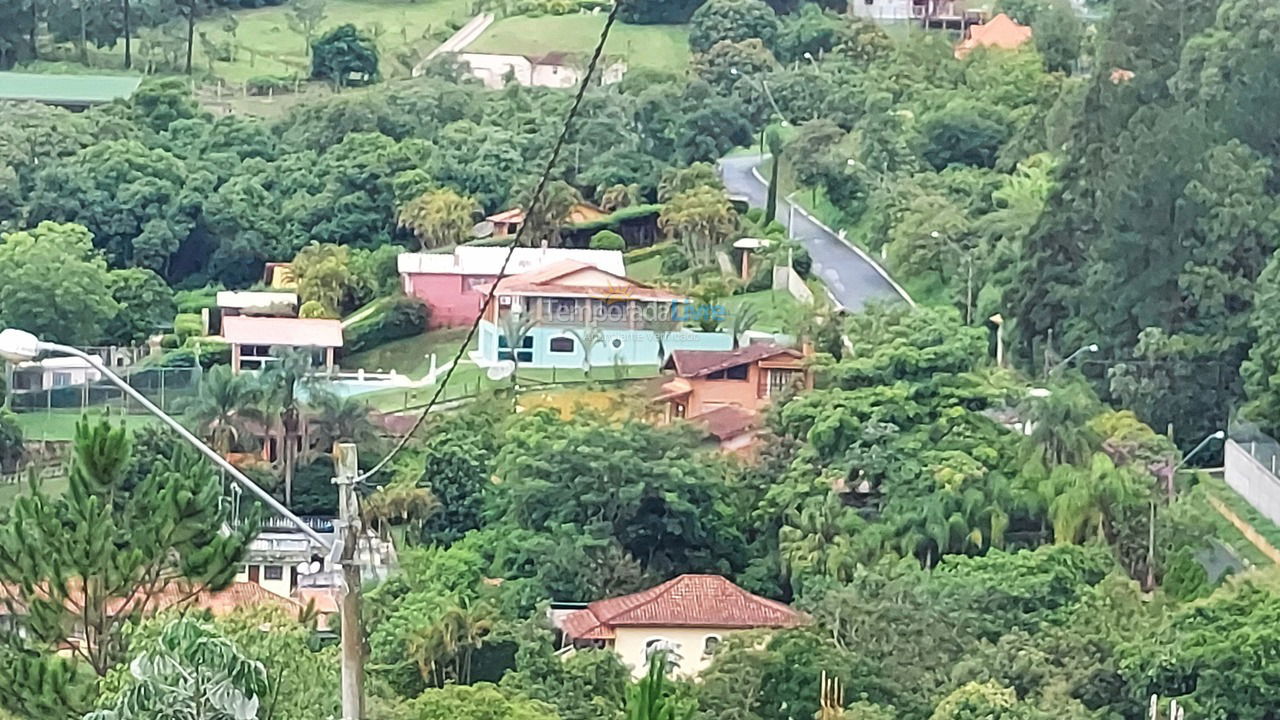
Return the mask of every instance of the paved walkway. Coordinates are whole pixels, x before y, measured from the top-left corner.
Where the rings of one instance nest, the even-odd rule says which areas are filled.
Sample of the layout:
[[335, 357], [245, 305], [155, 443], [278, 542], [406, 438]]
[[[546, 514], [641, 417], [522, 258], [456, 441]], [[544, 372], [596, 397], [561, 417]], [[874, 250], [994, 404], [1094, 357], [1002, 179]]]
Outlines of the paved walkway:
[[[904, 301], [914, 304], [904, 290], [889, 278], [886, 272], [870, 257], [839, 238], [836, 234], [806, 213], [797, 205], [793, 215], [789, 202], [779, 197], [777, 217], [784, 225], [793, 224], [789, 229], [790, 236], [800, 241], [809, 252], [814, 264], [814, 272], [828, 287], [833, 298], [842, 308], [857, 311], [870, 302], [887, 302]], [[719, 163], [722, 176], [730, 195], [746, 198], [752, 206], [764, 207], [767, 201], [768, 185], [752, 172], [766, 159], [764, 155], [749, 155], [726, 158]]]

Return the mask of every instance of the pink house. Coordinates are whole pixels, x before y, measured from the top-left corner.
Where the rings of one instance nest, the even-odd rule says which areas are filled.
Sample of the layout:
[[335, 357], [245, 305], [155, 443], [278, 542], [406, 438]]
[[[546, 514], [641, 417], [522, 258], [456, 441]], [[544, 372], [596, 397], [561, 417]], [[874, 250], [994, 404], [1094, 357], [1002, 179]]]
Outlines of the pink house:
[[[405, 294], [419, 298], [431, 307], [431, 327], [450, 327], [470, 325], [478, 316], [484, 297], [484, 288], [497, 280], [509, 250], [503, 247], [458, 247], [451, 253], [403, 253], [397, 260]], [[505, 270], [507, 276], [530, 272], [559, 261], [573, 260], [619, 276], [626, 275], [622, 252], [613, 250], [564, 249], [544, 248], [515, 248]]]

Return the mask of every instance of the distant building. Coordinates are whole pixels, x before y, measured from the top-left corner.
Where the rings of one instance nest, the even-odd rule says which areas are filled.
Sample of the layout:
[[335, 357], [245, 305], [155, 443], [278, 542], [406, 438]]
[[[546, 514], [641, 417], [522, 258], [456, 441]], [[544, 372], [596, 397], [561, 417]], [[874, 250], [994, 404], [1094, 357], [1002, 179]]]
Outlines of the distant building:
[[85, 360], [77, 357], [51, 357], [46, 359], [23, 362], [15, 365], [11, 382], [13, 391], [39, 391], [66, 387], [81, 386], [101, 379], [102, 373]]
[[[467, 326], [474, 322], [483, 303], [484, 295], [478, 288], [493, 283], [498, 277], [509, 250], [503, 247], [458, 247], [451, 253], [404, 253], [399, 256], [398, 267], [405, 294], [420, 299], [430, 307], [432, 327]], [[507, 263], [506, 274], [513, 275], [536, 270], [562, 260], [573, 260], [618, 275], [624, 275], [624, 260], [621, 251], [547, 248], [516, 248]]]
[[[511, 360], [526, 368], [572, 368], [649, 365], [659, 365], [671, 351], [682, 349], [726, 350], [734, 341], [729, 333], [699, 332], [685, 328], [684, 323], [695, 321], [697, 312], [724, 309], [696, 307], [687, 297], [631, 280], [621, 275], [575, 260], [566, 260], [529, 272], [504, 278], [497, 283], [495, 303], [491, 304], [480, 320], [478, 361], [487, 365]], [[519, 324], [526, 330], [520, 337], [506, 337]], [[488, 285], [476, 289], [487, 294]]]
[[637, 677], [644, 676], [650, 656], [662, 650], [678, 674], [688, 677], [695, 676], [708, 666], [723, 639], [734, 632], [751, 629], [796, 627], [809, 622], [806, 616], [784, 604], [747, 592], [721, 576], [688, 574], [680, 576], [655, 587], [634, 594], [593, 602], [583, 609], [561, 615], [558, 624], [566, 646], [574, 648], [604, 647], [613, 650]]
[[[509, 78], [513, 78], [518, 84], [529, 87], [570, 88], [580, 86], [586, 64], [568, 53], [554, 52], [539, 56], [463, 52], [457, 55], [458, 61], [468, 66], [470, 73], [491, 89], [502, 89]], [[616, 61], [607, 64], [600, 76], [602, 85], [616, 84], [623, 78], [628, 68], [624, 62]]]
[[749, 452], [761, 423], [761, 411], [778, 395], [792, 390], [813, 388], [813, 375], [801, 351], [768, 343], [760, 343], [723, 351], [692, 351], [680, 350], [673, 352], [663, 368], [674, 377], [661, 386], [655, 401], [663, 406], [663, 419], [668, 422], [683, 418], [701, 425], [723, 450], [734, 452]]
[[276, 348], [307, 348], [313, 351], [313, 364], [332, 370], [335, 364], [335, 351], [343, 346], [343, 332], [341, 320], [332, 319], [276, 317], [260, 317], [241, 315], [224, 317], [221, 337], [231, 346], [231, 371], [238, 373], [242, 368], [259, 369], [272, 362], [271, 349]]
[[849, 13], [857, 17], [878, 22], [915, 22], [926, 28], [963, 31], [970, 25], [981, 21], [986, 12], [980, 8], [971, 8], [972, 2], [968, 0], [848, 0]]
[[0, 72], [0, 101], [30, 101], [57, 106], [77, 111], [116, 100], [128, 100], [137, 90], [143, 78], [137, 76], [38, 74], [7, 72]]
[[978, 47], [1015, 50], [1027, 44], [1032, 39], [1032, 29], [1018, 23], [1005, 14], [1001, 13], [985, 23], [968, 26], [965, 39], [955, 48], [955, 56], [961, 60]]

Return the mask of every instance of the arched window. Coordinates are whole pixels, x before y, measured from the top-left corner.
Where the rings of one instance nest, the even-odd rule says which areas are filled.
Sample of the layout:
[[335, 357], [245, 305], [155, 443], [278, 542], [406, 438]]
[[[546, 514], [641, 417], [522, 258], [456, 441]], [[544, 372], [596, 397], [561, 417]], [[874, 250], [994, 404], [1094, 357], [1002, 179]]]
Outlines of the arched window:
[[718, 648], [721, 642], [721, 638], [716, 635], [709, 635], [705, 637], [704, 641], [703, 656], [708, 657], [714, 655]]

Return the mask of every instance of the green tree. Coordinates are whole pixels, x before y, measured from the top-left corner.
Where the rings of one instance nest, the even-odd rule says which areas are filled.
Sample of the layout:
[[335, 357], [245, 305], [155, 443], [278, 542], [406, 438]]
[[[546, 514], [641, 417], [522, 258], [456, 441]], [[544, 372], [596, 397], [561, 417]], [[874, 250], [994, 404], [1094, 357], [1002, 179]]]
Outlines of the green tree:
[[1033, 709], [1020, 703], [1015, 691], [992, 682], [981, 684], [971, 682], [953, 691], [940, 702], [930, 717], [930, 720], [1028, 720], [1039, 716]]
[[[15, 710], [43, 717], [79, 716], [84, 710], [86, 684], [105, 674], [124, 657], [124, 629], [152, 603], [157, 594], [206, 587], [217, 590], [232, 582], [246, 547], [257, 530], [257, 514], [251, 513], [236, 525], [227, 504], [220, 502], [221, 485], [204, 459], [182, 447], [169, 459], [158, 459], [142, 483], [129, 491], [122, 488], [130, 467], [131, 444], [126, 430], [83, 421], [77, 428], [67, 492], [54, 498], [33, 484], [31, 495], [16, 500], [0, 530], [0, 577], [14, 589], [10, 601], [23, 609], [25, 633], [9, 636], [0, 667], [5, 679], [0, 699]], [[74, 644], [70, 659], [60, 656], [71, 627], [79, 626], [84, 640]], [[44, 678], [60, 678], [65, 686], [51, 689], [42, 685]]]
[[1035, 45], [1044, 59], [1045, 68], [1051, 72], [1071, 72], [1080, 54], [1085, 35], [1085, 25], [1079, 13], [1069, 0], [1050, 0], [1031, 23]]
[[626, 720], [691, 720], [696, 708], [696, 703], [672, 695], [668, 688], [668, 657], [661, 651], [648, 658], [648, 668], [645, 676], [628, 689], [625, 710]]
[[507, 695], [490, 683], [479, 683], [474, 685], [450, 685], [437, 689], [429, 689], [403, 705], [398, 716], [408, 720], [556, 720], [557, 716], [553, 707], [545, 702], [526, 699], [517, 695]]
[[347, 305], [355, 284], [351, 269], [351, 251], [348, 247], [332, 244], [313, 243], [303, 248], [294, 258], [291, 266], [301, 302], [318, 302], [331, 318], [340, 317]]
[[312, 62], [311, 77], [317, 79], [328, 79], [337, 87], [343, 87], [353, 83], [364, 84], [375, 82], [379, 77], [379, 60], [377, 48], [372, 38], [349, 23], [335, 28], [322, 36], [312, 44]]
[[708, 0], [692, 15], [689, 40], [691, 50], [696, 53], [706, 52], [720, 41], [739, 42], [751, 39], [761, 40], [767, 46], [772, 46], [778, 31], [778, 19], [774, 11], [762, 0]]
[[115, 316], [105, 329], [105, 340], [113, 344], [130, 345], [139, 344], [158, 332], [165, 324], [172, 322], [176, 309], [172, 291], [162, 278], [149, 269], [132, 268], [123, 270], [114, 270], [107, 274], [111, 295], [118, 308]]
[[299, 396], [308, 383], [311, 370], [311, 353], [309, 349], [282, 349], [275, 352], [274, 360], [262, 373], [259, 379], [262, 393], [260, 406], [270, 409], [268, 416], [272, 425], [280, 427], [279, 454], [283, 464], [284, 500], [286, 506], [291, 506], [293, 491], [293, 478], [299, 456], [302, 450], [303, 431], [308, 422], [304, 404]]
[[730, 239], [738, 224], [738, 219], [724, 190], [705, 186], [682, 192], [671, 199], [663, 208], [660, 215], [659, 224], [669, 235], [677, 240], [690, 258], [696, 259], [699, 264], [708, 265], [713, 261], [713, 253], [716, 248]]
[[312, 51], [313, 41], [320, 26], [327, 17], [325, 0], [291, 0], [289, 7], [288, 23], [292, 29], [302, 35], [305, 41], [307, 54], [310, 55]]
[[462, 243], [468, 238], [476, 217], [481, 208], [474, 200], [465, 197], [450, 189], [436, 189], [427, 192], [412, 200], [400, 210], [398, 221], [401, 227], [410, 228], [419, 239], [424, 250]]
[[184, 408], [184, 413], [198, 433], [218, 452], [225, 455], [238, 448], [252, 448], [256, 443], [250, 428], [267, 420], [262, 408], [262, 389], [252, 375], [233, 373], [229, 365], [217, 365], [202, 376], [200, 393]]
[[157, 636], [137, 644], [130, 664], [116, 671], [114, 681], [120, 686], [118, 690], [104, 694], [97, 703], [101, 709], [85, 716], [85, 720], [156, 720], [177, 715], [222, 720], [239, 720], [257, 715], [263, 704], [269, 702], [268, 668], [242, 654], [234, 644], [209, 625], [194, 619], [179, 618], [167, 622]]
[[1005, 118], [1001, 117], [998, 110], [970, 101], [956, 100], [939, 109], [924, 116], [921, 123], [921, 130], [926, 142], [923, 152], [924, 157], [936, 170], [941, 170], [953, 164], [969, 165], [979, 167], [994, 167], [997, 151], [1010, 134]]
[[0, 324], [27, 330], [48, 341], [82, 344], [91, 344], [101, 339], [108, 324], [118, 311], [118, 305], [110, 293], [110, 276], [105, 262], [93, 248], [89, 231], [82, 226], [68, 223], [43, 222], [31, 230], [0, 234], [0, 270], [7, 279], [0, 287]]
[[492, 407], [482, 406], [459, 413], [441, 417], [433, 423], [430, 432], [433, 439], [423, 450], [423, 464], [419, 484], [427, 488], [439, 499], [442, 508], [424, 524], [423, 537], [424, 542], [447, 544], [456, 541], [466, 533], [481, 527], [486, 495], [491, 485], [492, 467], [498, 448], [495, 427], [500, 419]]
[[593, 235], [589, 243], [590, 249], [613, 250], [625, 250], [626, 246], [625, 239], [617, 233], [610, 230], [602, 230]]

